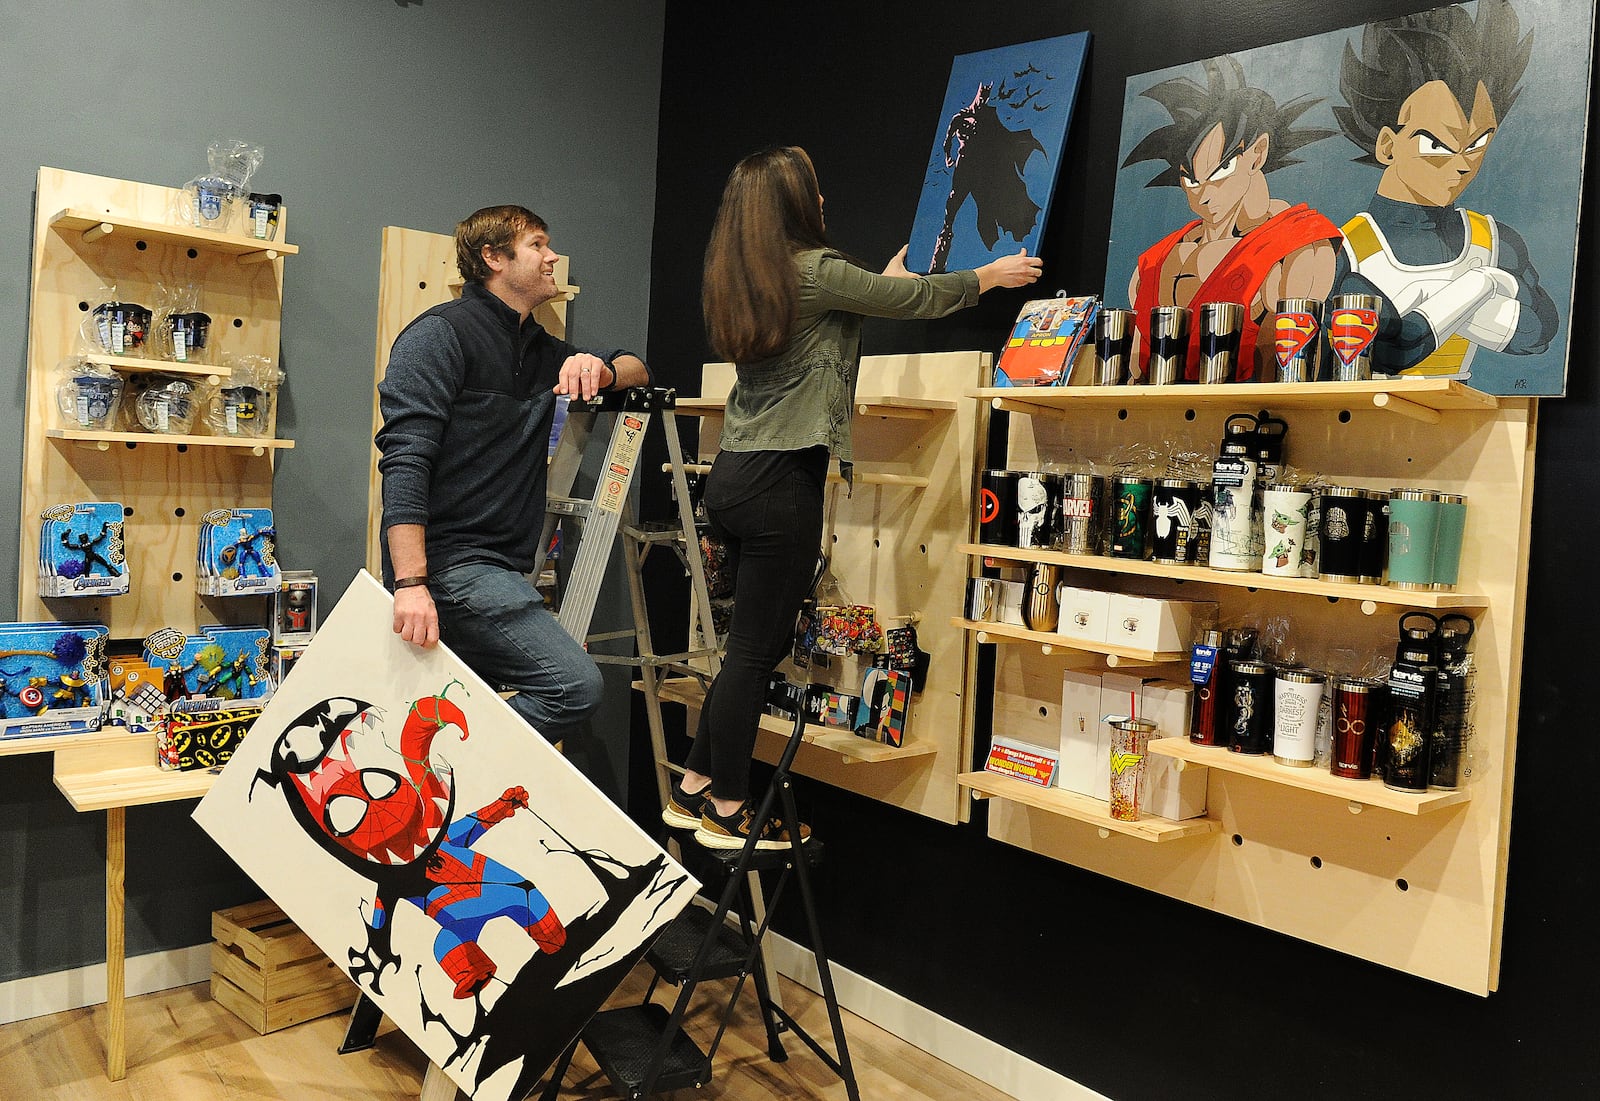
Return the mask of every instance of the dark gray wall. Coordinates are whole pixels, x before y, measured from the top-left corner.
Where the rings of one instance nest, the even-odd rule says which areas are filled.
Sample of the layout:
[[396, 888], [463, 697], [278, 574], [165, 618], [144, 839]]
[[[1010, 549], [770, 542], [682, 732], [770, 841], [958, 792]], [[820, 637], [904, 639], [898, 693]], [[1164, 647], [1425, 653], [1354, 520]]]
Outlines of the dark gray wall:
[[[1584, 839], [1600, 757], [1592, 713], [1592, 645], [1598, 595], [1589, 575], [1600, 526], [1591, 507], [1600, 425], [1595, 383], [1599, 268], [1595, 252], [1596, 118], [1592, 103], [1567, 398], [1541, 403], [1523, 686], [1501, 990], [1483, 1000], [987, 840], [981, 824], [947, 827], [821, 784], [800, 784], [802, 808], [828, 845], [822, 885], [828, 951], [841, 964], [1113, 1098], [1580, 1098], [1600, 1091], [1594, 978], [1600, 971], [1595, 862]], [[738, 158], [769, 143], [800, 143], [813, 155], [827, 200], [828, 227], [839, 247], [880, 264], [905, 241], [952, 55], [1083, 30], [1093, 32], [1089, 61], [1041, 251], [1048, 285], [1079, 293], [1103, 286], [1125, 80], [1133, 74], [1436, 6], [1428, 0], [1354, 0], [1322, 5], [1276, 0], [1078, 0], [1007, 5], [954, 0], [892, 0], [771, 6], [709, 0], [671, 7], [665, 31], [651, 353], [692, 394], [706, 353], [702, 335], [682, 321], [697, 316], [699, 285], [682, 267], [702, 252], [725, 175]], [[937, 323], [867, 326], [867, 352], [998, 348], [1023, 297], [1019, 291]], [[781, 927], [802, 936], [793, 912], [781, 912]]]
[[[281, 554], [287, 566], [314, 569], [324, 581], [324, 611], [364, 561], [371, 395], [381, 227], [390, 224], [447, 233], [464, 213], [489, 203], [523, 202], [550, 222], [555, 247], [570, 254], [582, 293], [571, 314], [573, 337], [645, 349], [663, 8], [659, 0], [60, 0], [47, 4], [5, 0], [0, 13], [0, 359], [10, 400], [0, 400], [0, 494], [19, 499], [33, 195], [39, 165], [175, 186], [202, 172], [209, 140], [237, 136], [265, 147], [257, 189], [283, 193], [290, 212], [290, 237], [303, 251], [286, 262], [282, 362], [290, 377], [280, 409], [279, 430], [298, 444], [280, 459], [274, 490]], [[52, 786], [47, 756], [0, 757], [0, 981], [103, 960], [103, 815], [75, 815]], [[253, 897], [253, 889], [188, 819], [187, 804], [129, 812], [129, 954], [206, 941], [210, 910]], [[0, 619], [15, 617], [16, 556], [0, 554]], [[610, 722], [626, 744], [626, 687], [615, 688]], [[17, 545], [16, 508], [0, 511], [0, 548]]]

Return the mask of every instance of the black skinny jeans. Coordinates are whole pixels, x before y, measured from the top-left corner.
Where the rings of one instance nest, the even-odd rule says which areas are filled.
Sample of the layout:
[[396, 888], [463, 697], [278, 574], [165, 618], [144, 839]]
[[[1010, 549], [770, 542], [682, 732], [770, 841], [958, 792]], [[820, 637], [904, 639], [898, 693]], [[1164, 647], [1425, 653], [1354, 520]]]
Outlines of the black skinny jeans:
[[707, 507], [712, 529], [726, 542], [735, 579], [733, 611], [723, 663], [706, 696], [686, 768], [711, 777], [710, 793], [719, 799], [744, 800], [749, 797], [750, 766], [770, 674], [792, 648], [796, 616], [810, 588], [820, 548], [823, 516], [823, 489], [810, 475], [794, 470], [769, 489], [730, 507], [717, 509], [715, 473], [707, 490]]

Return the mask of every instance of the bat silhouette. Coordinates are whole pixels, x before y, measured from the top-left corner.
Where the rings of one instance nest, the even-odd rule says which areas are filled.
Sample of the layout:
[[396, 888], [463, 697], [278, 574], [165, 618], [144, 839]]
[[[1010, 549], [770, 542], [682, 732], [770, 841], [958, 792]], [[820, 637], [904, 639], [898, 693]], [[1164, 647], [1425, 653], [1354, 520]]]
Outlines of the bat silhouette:
[[1031, 63], [1022, 71], [1017, 71], [1012, 74], [1015, 78], [1021, 78], [1027, 75], [1041, 73], [1039, 69]]

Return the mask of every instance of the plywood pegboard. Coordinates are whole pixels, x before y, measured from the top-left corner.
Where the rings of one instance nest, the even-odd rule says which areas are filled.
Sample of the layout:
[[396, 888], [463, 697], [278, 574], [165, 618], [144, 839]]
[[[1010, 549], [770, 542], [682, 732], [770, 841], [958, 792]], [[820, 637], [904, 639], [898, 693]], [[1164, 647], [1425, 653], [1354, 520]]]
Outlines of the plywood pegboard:
[[[1466, 802], [1417, 815], [1360, 803], [1361, 782], [1350, 782], [1350, 798], [1303, 790], [1258, 777], [1208, 769], [1208, 816], [1220, 822], [1218, 833], [1157, 846], [1119, 835], [1103, 837], [1090, 825], [999, 799], [990, 802], [991, 837], [1232, 916], [1470, 992], [1488, 994], [1498, 980], [1520, 681], [1536, 413], [1534, 400], [1500, 398], [1497, 408], [1445, 411], [1435, 424], [1420, 423], [1352, 396], [1280, 412], [1289, 422], [1286, 462], [1341, 483], [1376, 488], [1417, 486], [1467, 494], [1470, 506], [1459, 587], [1477, 624], [1473, 645], [1478, 667], [1473, 773]], [[1189, 436], [1214, 454], [1226, 414], [1274, 408], [1271, 387], [1262, 386], [1246, 404], [1193, 400], [1097, 402], [1052, 413], [1010, 416], [1009, 467], [1101, 462], [1129, 443], [1163, 444]], [[1300, 660], [1319, 666], [1361, 650], [1393, 654], [1404, 596], [1376, 589], [1370, 615], [1362, 601], [1183, 580], [1176, 566], [1170, 579], [1073, 569], [1068, 583], [1114, 590], [1221, 602], [1224, 621], [1282, 615], [1290, 617]], [[1058, 703], [1062, 659], [1035, 646], [1010, 646], [997, 662], [996, 713], [1024, 716], [1053, 679]], [[1154, 675], [1183, 677], [1181, 667], [1157, 669]]]
[[[114, 288], [118, 298], [158, 309], [163, 287], [194, 285], [200, 292], [199, 307], [213, 318], [204, 360], [216, 364], [224, 354], [259, 355], [278, 363], [284, 254], [298, 250], [281, 242], [288, 229], [287, 209], [280, 220], [277, 242], [254, 243], [234, 235], [212, 235], [177, 225], [171, 216], [178, 189], [41, 167], [36, 198], [28, 359], [27, 407], [19, 550], [18, 613], [21, 619], [97, 620], [108, 625], [114, 638], [140, 638], [165, 625], [192, 632], [199, 623], [260, 621], [260, 598], [202, 599], [195, 592], [198, 521], [207, 511], [224, 507], [270, 507], [274, 449], [289, 442], [272, 440], [276, 402], [265, 441], [219, 446], [206, 439], [182, 444], [150, 434], [129, 433], [117, 439], [63, 439], [55, 395], [57, 365], [88, 348], [80, 331], [89, 311]], [[133, 588], [127, 595], [93, 599], [40, 599], [37, 581], [40, 512], [53, 504], [114, 499], [125, 507], [125, 542]]]
[[[371, 427], [374, 438], [382, 423], [376, 387], [382, 381], [394, 340], [421, 312], [459, 296], [462, 283], [457, 264], [454, 237], [449, 235], [390, 226], [382, 230], [379, 292]], [[369, 505], [366, 568], [374, 577], [382, 577], [381, 521], [382, 503], [377, 449], [374, 443], [369, 456]], [[555, 279], [563, 295], [535, 309], [534, 317], [548, 332], [565, 340], [567, 329], [567, 306], [579, 289], [568, 285], [569, 257], [557, 256]]]
[[[975, 447], [981, 411], [962, 395], [987, 377], [993, 358], [984, 352], [865, 356], [860, 365], [853, 431], [856, 485], [850, 495], [834, 475], [826, 488], [824, 536], [839, 589], [850, 602], [872, 604], [882, 619], [916, 615], [919, 645], [932, 655], [926, 689], [914, 696], [906, 743], [916, 743], [917, 755], [867, 762], [809, 743], [796, 756], [795, 772], [944, 822], [959, 822], [966, 810], [954, 777], [965, 769], [971, 750], [970, 733], [964, 724], [968, 641], [950, 622], [961, 610], [968, 566], [954, 548], [967, 537], [975, 488]], [[866, 664], [857, 658], [839, 658], [831, 669], [803, 673], [786, 664], [790, 679], [824, 681], [857, 693]], [[731, 364], [707, 364], [702, 380], [702, 393], [714, 405], [726, 397], [734, 378]], [[709, 462], [716, 454], [721, 417], [708, 414], [698, 447], [701, 459]], [[776, 762], [786, 738], [765, 729], [758, 738], [757, 756]]]

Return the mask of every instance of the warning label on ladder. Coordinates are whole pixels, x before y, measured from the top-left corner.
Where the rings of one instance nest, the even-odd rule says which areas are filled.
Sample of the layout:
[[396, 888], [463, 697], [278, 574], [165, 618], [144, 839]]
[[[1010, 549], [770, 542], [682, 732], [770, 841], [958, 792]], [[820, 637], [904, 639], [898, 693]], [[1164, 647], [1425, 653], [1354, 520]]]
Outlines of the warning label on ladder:
[[615, 436], [612, 450], [607, 459], [607, 468], [603, 476], [603, 483], [595, 505], [601, 512], [620, 513], [632, 470], [638, 457], [646, 423], [635, 415], [621, 414], [619, 418], [621, 430]]

